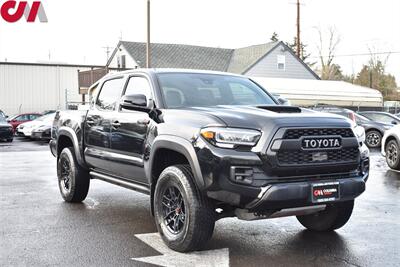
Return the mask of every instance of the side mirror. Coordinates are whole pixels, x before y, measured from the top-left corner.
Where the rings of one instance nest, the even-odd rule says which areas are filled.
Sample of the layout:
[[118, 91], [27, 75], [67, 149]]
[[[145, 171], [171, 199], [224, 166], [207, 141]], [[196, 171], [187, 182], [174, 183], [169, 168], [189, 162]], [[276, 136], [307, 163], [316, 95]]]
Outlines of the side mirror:
[[133, 95], [126, 95], [121, 98], [120, 103], [121, 108], [129, 110], [134, 110], [148, 112], [153, 109], [152, 101], [148, 101], [146, 96], [142, 94], [135, 94]]
[[392, 121], [393, 126], [394, 125], [397, 125], [398, 124], [397, 121]]

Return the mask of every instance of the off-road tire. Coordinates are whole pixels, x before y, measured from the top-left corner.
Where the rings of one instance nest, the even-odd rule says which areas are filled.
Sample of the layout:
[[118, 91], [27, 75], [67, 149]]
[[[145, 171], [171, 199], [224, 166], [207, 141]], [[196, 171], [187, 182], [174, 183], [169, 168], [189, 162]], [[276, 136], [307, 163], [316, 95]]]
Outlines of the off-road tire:
[[319, 212], [314, 214], [307, 215], [301, 216], [297, 216], [298, 221], [305, 227], [310, 230], [315, 231], [321, 232], [328, 231], [332, 231], [340, 228], [347, 223], [351, 216], [354, 204], [354, 200], [350, 200], [352, 201], [341, 202], [333, 204], [328, 204], [325, 210]]
[[[194, 182], [194, 178], [191, 170], [188, 165], [176, 165], [166, 168], [161, 174], [157, 182], [154, 194], [154, 211], [156, 226], [162, 238], [168, 247], [176, 251], [185, 252], [199, 250], [206, 244], [211, 237], [215, 226], [215, 212], [208, 198], [198, 190]], [[167, 198], [163, 198], [169, 188], [174, 188], [178, 190], [183, 200], [183, 208], [179, 208], [185, 211], [184, 222], [181, 223], [182, 226], [180, 232], [172, 233], [169, 227], [166, 219], [164, 219], [166, 206], [171, 206], [165, 204]]]
[[366, 138], [365, 142], [368, 147], [371, 148], [377, 148], [381, 146], [382, 139], [382, 135], [379, 131], [375, 130], [371, 130], [366, 133]]
[[[58, 156], [57, 169], [58, 183], [61, 195], [66, 202], [77, 203], [82, 202], [86, 197], [88, 193], [90, 182], [90, 177], [88, 171], [81, 167], [78, 163], [75, 156], [73, 148], [69, 147], [65, 147], [62, 151], [59, 157]], [[70, 171], [67, 176], [63, 164], [69, 165]], [[65, 181], [68, 176], [68, 182]], [[68, 189], [66, 185], [66, 184], [68, 184]]]
[[386, 145], [385, 147], [386, 161], [388, 165], [391, 169], [400, 170], [400, 149], [399, 145], [396, 140], [390, 140]]

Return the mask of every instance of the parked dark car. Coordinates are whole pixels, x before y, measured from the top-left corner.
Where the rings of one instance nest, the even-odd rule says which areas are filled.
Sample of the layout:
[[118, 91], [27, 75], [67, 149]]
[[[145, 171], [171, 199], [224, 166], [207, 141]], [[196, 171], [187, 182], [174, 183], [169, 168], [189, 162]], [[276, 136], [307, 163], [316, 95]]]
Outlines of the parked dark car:
[[382, 123], [387, 124], [391, 124], [395, 125], [400, 124], [400, 118], [390, 113], [384, 112], [370, 111], [366, 111], [365, 112], [361, 112], [357, 113], [360, 114], [369, 119], [373, 121]]
[[149, 205], [162, 239], [172, 249], [182, 252], [201, 249], [211, 237], [216, 220], [228, 217], [250, 220], [295, 216], [304, 227], [314, 231], [332, 231], [345, 225], [351, 216], [355, 199], [364, 192], [369, 173], [369, 158], [368, 149], [360, 139], [361, 135], [355, 129], [357, 125], [341, 116], [312, 112], [297, 107], [280, 105], [267, 91], [247, 77], [227, 73], [186, 70], [141, 69], [108, 75], [101, 79], [94, 87], [98, 86], [99, 92], [95, 95], [88, 111], [61, 111], [56, 113], [52, 129], [51, 151], [57, 159], [57, 171], [60, 193], [66, 202], [81, 202], [86, 198], [91, 179], [98, 179], [150, 195]]
[[47, 125], [43, 126], [42, 126], [36, 129], [32, 132], [31, 138], [35, 140], [47, 141], [51, 139], [51, 126]]
[[39, 113], [25, 113], [23, 114], [19, 114], [12, 117], [7, 120], [13, 127], [13, 131], [15, 132], [16, 128], [21, 124], [26, 122], [34, 120], [43, 115]]
[[356, 122], [355, 114], [352, 110], [338, 107], [334, 106], [326, 105], [321, 105], [319, 106], [312, 107], [309, 109], [316, 111], [322, 112], [335, 114], [343, 116], [353, 121], [354, 122]]
[[371, 120], [363, 116], [358, 114], [351, 110], [334, 106], [318, 106], [311, 109], [315, 111], [326, 112], [341, 115], [345, 117], [350, 119], [365, 129], [365, 141], [366, 145], [370, 148], [376, 148], [380, 147], [383, 135], [384, 135], [385, 131], [393, 127], [393, 124], [389, 124], [377, 122]]
[[394, 126], [393, 124], [389, 124], [377, 122], [370, 120], [367, 118], [359, 114], [355, 114], [356, 123], [361, 126], [364, 127], [366, 134], [366, 145], [371, 148], [378, 148], [381, 146], [382, 138], [386, 131], [390, 129]]
[[5, 140], [8, 142], [12, 142], [13, 140], [14, 133], [12, 125], [10, 124], [6, 121], [5, 117], [1, 116], [0, 117], [0, 141]]

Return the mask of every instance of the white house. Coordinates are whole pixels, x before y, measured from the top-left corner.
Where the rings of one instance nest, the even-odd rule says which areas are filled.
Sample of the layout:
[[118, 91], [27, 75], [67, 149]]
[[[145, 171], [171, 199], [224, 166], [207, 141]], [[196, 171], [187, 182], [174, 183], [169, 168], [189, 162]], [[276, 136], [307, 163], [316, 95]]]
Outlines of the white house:
[[[318, 75], [313, 72], [302, 60], [295, 55], [289, 47], [282, 42], [272, 42], [268, 43], [235, 49], [230, 49], [198, 46], [177, 44], [171, 44], [151, 43], [151, 67], [156, 68], [177, 68], [209, 70], [230, 72], [250, 76], [280, 78], [315, 79], [319, 79]], [[107, 64], [108, 67], [125, 69], [142, 68], [146, 66], [146, 44], [139, 42], [132, 42], [120, 41], [111, 56]]]

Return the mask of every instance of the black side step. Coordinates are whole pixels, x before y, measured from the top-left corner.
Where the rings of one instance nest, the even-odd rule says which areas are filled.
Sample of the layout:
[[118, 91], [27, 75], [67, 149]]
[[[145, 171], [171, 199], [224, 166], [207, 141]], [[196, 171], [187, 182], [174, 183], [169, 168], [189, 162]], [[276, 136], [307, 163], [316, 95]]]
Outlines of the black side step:
[[150, 194], [150, 190], [147, 186], [130, 181], [121, 178], [111, 177], [111, 176], [100, 173], [93, 171], [89, 173], [92, 178], [102, 180], [109, 183], [133, 190], [149, 195]]

